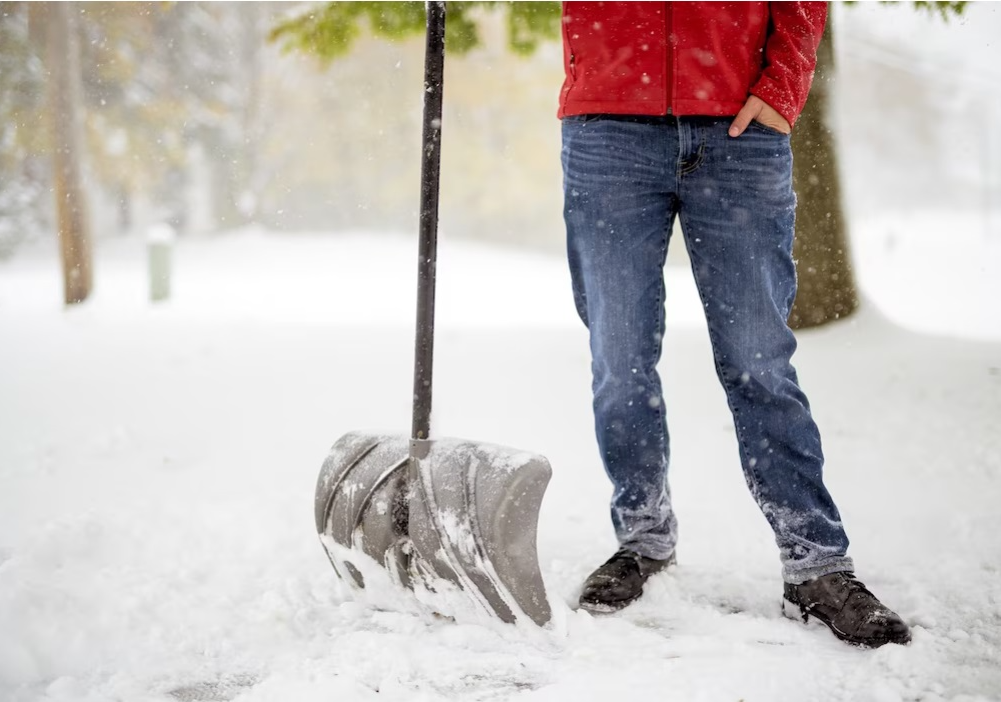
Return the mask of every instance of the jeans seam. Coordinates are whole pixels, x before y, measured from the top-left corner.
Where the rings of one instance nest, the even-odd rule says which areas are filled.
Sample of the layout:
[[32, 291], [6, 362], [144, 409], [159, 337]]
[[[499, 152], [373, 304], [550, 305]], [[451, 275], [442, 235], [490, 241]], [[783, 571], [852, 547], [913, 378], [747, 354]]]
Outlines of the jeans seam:
[[760, 474], [750, 462], [750, 452], [738, 419], [738, 414], [735, 410], [735, 406], [731, 398], [731, 390], [722, 370], [717, 350], [718, 346], [718, 335], [714, 332], [710, 317], [710, 313], [699, 277], [696, 273], [694, 278], [699, 296], [704, 308], [707, 321], [707, 327], [711, 341], [714, 364], [724, 390], [734, 423], [743, 465], [747, 465], [747, 470], [753, 474], [755, 486], [751, 488], [752, 496], [759, 502], [759, 494], [757, 486], [762, 482]]
[[[664, 294], [664, 284], [662, 280], [658, 289], [656, 310], [658, 323], [657, 333], [660, 337], [655, 340], [651, 359], [659, 360], [663, 346], [664, 324], [663, 318]], [[663, 267], [666, 262], [669, 232], [665, 232], [661, 239], [661, 269], [663, 277]], [[662, 428], [665, 423], [664, 404], [662, 400], [657, 406], [658, 428]], [[666, 456], [666, 444], [663, 433], [660, 431], [659, 440], [660, 456]], [[657, 362], [653, 361], [653, 370], [656, 371]], [[660, 389], [661, 396], [663, 396], [662, 383]]]

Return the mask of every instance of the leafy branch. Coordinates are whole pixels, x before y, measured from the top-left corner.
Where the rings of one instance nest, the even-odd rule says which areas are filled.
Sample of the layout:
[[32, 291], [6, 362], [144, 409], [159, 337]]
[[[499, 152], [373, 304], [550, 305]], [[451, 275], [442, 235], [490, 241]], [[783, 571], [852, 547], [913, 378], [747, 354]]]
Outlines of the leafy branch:
[[[270, 40], [280, 42], [284, 50], [311, 53], [327, 64], [348, 53], [366, 25], [374, 36], [396, 41], [423, 33], [425, 28], [425, 11], [423, 2], [329, 2], [314, 7], [279, 23], [270, 33]], [[447, 4], [448, 20], [446, 28], [446, 43], [451, 53], [464, 54], [481, 44], [476, 21], [477, 12], [506, 10], [508, 46], [516, 54], [531, 55], [541, 42], [559, 37], [560, 5], [556, 2], [476, 2], [454, 1]]]

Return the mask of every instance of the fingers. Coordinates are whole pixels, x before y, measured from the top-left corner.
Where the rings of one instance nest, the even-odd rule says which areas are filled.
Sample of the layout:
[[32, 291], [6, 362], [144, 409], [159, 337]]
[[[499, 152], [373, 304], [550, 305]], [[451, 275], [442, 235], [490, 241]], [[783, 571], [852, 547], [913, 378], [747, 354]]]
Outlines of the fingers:
[[766, 114], [764, 109], [757, 119], [763, 124], [783, 134], [787, 135], [791, 133], [791, 128], [787, 120], [778, 113], [768, 108], [771, 114]]
[[762, 100], [759, 114], [755, 118], [755, 120], [783, 134], [791, 134], [791, 127], [787, 120], [777, 111]]
[[758, 116], [761, 111], [763, 103], [760, 99], [752, 95], [738, 113], [731, 124], [728, 132], [730, 137], [738, 137], [745, 131], [750, 122]]

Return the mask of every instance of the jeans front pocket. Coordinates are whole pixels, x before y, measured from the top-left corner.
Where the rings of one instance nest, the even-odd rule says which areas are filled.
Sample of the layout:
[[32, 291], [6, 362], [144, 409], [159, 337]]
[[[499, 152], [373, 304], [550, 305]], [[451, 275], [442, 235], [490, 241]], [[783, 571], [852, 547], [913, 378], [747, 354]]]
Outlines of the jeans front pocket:
[[776, 136], [788, 137], [791, 136], [772, 127], [766, 125], [753, 119], [749, 124], [749, 128], [754, 127], [758, 132]]

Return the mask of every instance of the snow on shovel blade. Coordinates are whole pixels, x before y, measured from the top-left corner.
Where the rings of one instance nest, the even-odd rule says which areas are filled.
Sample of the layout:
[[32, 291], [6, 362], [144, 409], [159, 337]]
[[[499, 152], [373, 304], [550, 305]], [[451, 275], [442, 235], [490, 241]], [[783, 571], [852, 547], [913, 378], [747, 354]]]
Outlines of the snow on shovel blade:
[[324, 464], [317, 483], [315, 507], [316, 527], [337, 575], [358, 587], [365, 587], [364, 572], [368, 557], [385, 567], [394, 582], [412, 589], [446, 592], [456, 586], [479, 608], [509, 624], [526, 618], [541, 626], [549, 622], [551, 612], [538, 564], [536, 543], [539, 507], [552, 471], [545, 457], [487, 444], [450, 439], [423, 441], [394, 436], [349, 433], [338, 440]]
[[[333, 446], [319, 474], [315, 496], [315, 515], [317, 531], [335, 571], [339, 577], [360, 588], [365, 586], [362, 563], [353, 563], [347, 554], [360, 552], [387, 568], [399, 584], [409, 585], [409, 541], [406, 523], [406, 502], [409, 458], [408, 453], [409, 440], [405, 437], [356, 433], [349, 433], [340, 438]], [[343, 548], [330, 548], [324, 539], [331, 539]]]
[[550, 621], [551, 613], [539, 567], [536, 543], [539, 509], [552, 472], [548, 460], [539, 455], [488, 444], [452, 439], [411, 441], [411, 492], [409, 516], [409, 529], [416, 557], [415, 561], [425, 578], [431, 575], [450, 581], [463, 590], [488, 612], [510, 623], [526, 617], [540, 626]]

